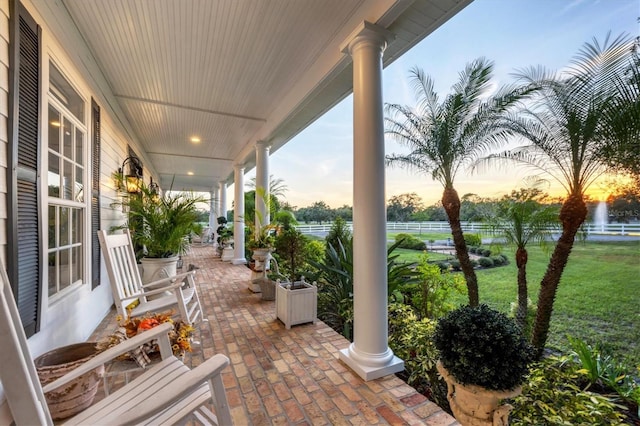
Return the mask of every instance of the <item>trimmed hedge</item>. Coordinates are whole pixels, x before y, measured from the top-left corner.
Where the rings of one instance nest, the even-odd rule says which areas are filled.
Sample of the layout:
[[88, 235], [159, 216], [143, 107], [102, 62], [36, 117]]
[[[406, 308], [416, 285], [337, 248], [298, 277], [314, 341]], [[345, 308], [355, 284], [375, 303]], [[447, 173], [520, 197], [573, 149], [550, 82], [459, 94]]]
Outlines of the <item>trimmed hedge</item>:
[[398, 247], [400, 248], [423, 251], [427, 249], [426, 243], [411, 234], [402, 233], [396, 235], [395, 240], [396, 242], [401, 241]]
[[478, 261], [479, 265], [486, 268], [489, 268], [494, 266], [494, 263], [492, 259], [487, 257], [482, 257], [478, 259]]

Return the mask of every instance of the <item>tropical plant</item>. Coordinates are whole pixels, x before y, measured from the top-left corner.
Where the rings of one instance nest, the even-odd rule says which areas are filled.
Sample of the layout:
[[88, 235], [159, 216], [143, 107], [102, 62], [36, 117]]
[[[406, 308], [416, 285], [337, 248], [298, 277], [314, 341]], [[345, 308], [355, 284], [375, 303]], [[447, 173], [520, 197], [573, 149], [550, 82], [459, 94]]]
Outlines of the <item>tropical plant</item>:
[[[318, 317], [324, 321], [331, 327], [349, 339], [352, 335], [353, 319], [353, 239], [349, 238], [344, 244], [339, 239], [336, 247], [328, 244], [326, 256], [323, 262], [308, 261], [309, 263], [319, 271], [318, 275], [312, 278], [318, 282]], [[398, 292], [399, 287], [404, 284], [416, 283], [417, 277], [413, 264], [396, 260], [400, 256], [392, 253], [398, 246], [398, 242], [387, 248], [387, 283], [388, 297], [393, 298]]]
[[264, 213], [257, 207], [254, 211], [255, 221], [247, 224], [247, 228], [249, 228], [251, 237], [246, 245], [251, 250], [256, 249], [273, 248], [277, 226], [270, 223], [270, 214], [272, 205], [271, 198], [263, 188], [259, 187], [255, 192], [257, 201], [263, 204]]
[[433, 338], [434, 343], [440, 355], [440, 360], [449, 373], [460, 383], [480, 386], [492, 390], [511, 390], [523, 383], [529, 370], [529, 365], [533, 360], [533, 351], [512, 319], [484, 304], [475, 307], [463, 306], [439, 319]]
[[387, 155], [387, 164], [407, 167], [428, 174], [444, 186], [442, 204], [449, 220], [456, 252], [466, 280], [470, 305], [477, 306], [479, 301], [477, 278], [469, 257], [460, 222], [460, 199], [454, 187], [454, 181], [458, 172], [492, 144], [495, 140], [507, 135], [497, 124], [501, 116], [519, 97], [516, 91], [503, 90], [495, 97], [485, 98], [490, 87], [493, 63], [483, 58], [468, 63], [454, 87], [452, 92], [441, 103], [434, 89], [434, 81], [420, 69], [415, 68], [410, 71], [410, 81], [415, 91], [417, 103], [416, 107], [393, 104], [386, 104], [386, 133], [402, 145], [409, 147], [411, 151], [406, 154]]
[[606, 171], [607, 161], [603, 153], [604, 149], [626, 141], [616, 139], [629, 134], [637, 134], [639, 121], [625, 122], [619, 119], [621, 111], [638, 109], [638, 95], [626, 97], [627, 84], [621, 84], [630, 69], [637, 73], [637, 65], [632, 60], [632, 42], [628, 37], [620, 36], [612, 40], [607, 36], [601, 45], [597, 40], [584, 45], [563, 75], [548, 71], [541, 67], [531, 68], [518, 74], [526, 90], [534, 90], [535, 96], [529, 106], [508, 117], [503, 124], [513, 133], [521, 136], [528, 142], [524, 145], [488, 156], [487, 161], [501, 160], [514, 161], [550, 176], [561, 184], [568, 193], [559, 213], [562, 230], [541, 282], [538, 300], [538, 308], [532, 341], [540, 357], [547, 340], [554, 301], [561, 277], [570, 255], [576, 235], [587, 216], [585, 194], [590, 185]]
[[436, 367], [438, 359], [438, 353], [433, 343], [433, 334], [435, 330], [435, 321], [425, 318], [419, 319], [411, 307], [400, 303], [391, 303], [388, 307], [389, 339], [389, 347], [395, 355], [404, 360], [405, 366], [406, 382], [420, 392], [429, 396], [437, 405], [446, 410], [449, 405], [447, 398], [447, 385], [439, 376]]
[[[269, 177], [269, 193], [278, 197], [283, 197], [288, 190], [288, 186], [284, 183], [284, 179], [280, 178], [275, 178], [272, 174]], [[256, 188], [256, 177], [252, 177], [246, 185], [246, 186], [255, 190]]]
[[454, 305], [450, 301], [452, 293], [462, 293], [464, 282], [460, 274], [454, 274], [447, 271], [441, 272], [439, 265], [428, 263], [428, 256], [426, 253], [421, 255], [416, 270], [418, 274], [419, 286], [419, 291], [416, 291], [412, 299], [412, 305], [416, 307], [422, 318], [428, 318], [434, 320], [446, 314], [454, 309]]
[[[526, 269], [528, 260], [527, 244], [532, 243], [538, 243], [542, 249], [546, 250], [553, 230], [559, 227], [557, 216], [559, 211], [555, 206], [543, 203], [546, 196], [540, 189], [533, 188], [523, 188], [518, 191], [512, 191], [510, 195], [505, 196], [498, 202], [495, 214], [488, 218], [491, 230], [499, 235], [509, 244], [516, 246], [515, 258], [517, 267], [518, 307], [515, 318], [519, 326], [524, 329], [526, 323], [528, 294]], [[492, 259], [494, 264], [504, 264]]]
[[326, 254], [323, 262], [311, 262], [320, 274], [315, 278], [318, 283], [318, 318], [348, 339], [352, 339], [353, 317], [353, 258], [352, 239], [348, 239], [344, 244], [339, 239], [336, 246], [328, 245]]
[[614, 398], [580, 389], [581, 377], [578, 366], [567, 356], [550, 356], [533, 365], [527, 380], [524, 384], [522, 393], [511, 401], [514, 407], [511, 413], [511, 424], [515, 426], [541, 424], [552, 426], [579, 425], [619, 425], [623, 423], [624, 416]]
[[325, 238], [326, 248], [327, 255], [330, 247], [338, 247], [338, 241], [345, 242], [352, 238], [352, 234], [346, 221], [341, 217], [337, 217], [332, 224], [330, 229]]
[[114, 227], [114, 229], [122, 229], [127, 228], [131, 230], [132, 239], [135, 245], [142, 248], [142, 255], [151, 258], [165, 258], [175, 256], [183, 253], [189, 243], [188, 238], [192, 233], [198, 234], [202, 233], [202, 226], [197, 222], [198, 216], [197, 203], [206, 202], [204, 198], [188, 193], [180, 192], [174, 193], [170, 191], [160, 196], [151, 188], [144, 183], [139, 186], [139, 193], [131, 194], [115, 204], [125, 207], [128, 211], [129, 218], [128, 222], [121, 226]]

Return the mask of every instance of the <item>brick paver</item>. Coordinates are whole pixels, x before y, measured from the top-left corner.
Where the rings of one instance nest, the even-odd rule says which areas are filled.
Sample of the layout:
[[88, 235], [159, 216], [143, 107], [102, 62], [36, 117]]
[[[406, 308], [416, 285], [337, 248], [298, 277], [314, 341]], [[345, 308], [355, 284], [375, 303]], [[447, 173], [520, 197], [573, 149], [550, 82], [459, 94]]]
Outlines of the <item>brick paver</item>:
[[[195, 337], [202, 343], [184, 361], [196, 366], [215, 353], [223, 353], [231, 359], [231, 365], [222, 373], [235, 425], [359, 425], [378, 424], [405, 425], [414, 424], [454, 426], [458, 424], [454, 419], [397, 377], [389, 376], [368, 382], [363, 381], [349, 370], [338, 358], [338, 351], [348, 346], [349, 342], [322, 322], [298, 325], [286, 330], [275, 314], [275, 301], [261, 301], [260, 294], [253, 294], [248, 288], [250, 270], [243, 265], [232, 265], [216, 258], [212, 246], [194, 247], [184, 259], [184, 266], [191, 264], [199, 267], [196, 279], [202, 304], [208, 320], [199, 326]], [[111, 311], [91, 338], [96, 340], [115, 329], [115, 310]]]

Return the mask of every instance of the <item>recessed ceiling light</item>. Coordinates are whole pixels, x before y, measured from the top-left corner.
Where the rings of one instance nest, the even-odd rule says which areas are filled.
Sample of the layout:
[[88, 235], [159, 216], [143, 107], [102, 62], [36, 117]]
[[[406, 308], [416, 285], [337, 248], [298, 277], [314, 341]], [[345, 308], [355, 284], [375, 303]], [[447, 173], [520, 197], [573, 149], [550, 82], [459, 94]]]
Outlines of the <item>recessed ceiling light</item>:
[[186, 173], [188, 174], [186, 175], [193, 176], [194, 174], [194, 172], [190, 171]]
[[190, 139], [191, 142], [194, 143], [200, 143], [201, 141], [200, 137], [194, 136], [193, 135]]

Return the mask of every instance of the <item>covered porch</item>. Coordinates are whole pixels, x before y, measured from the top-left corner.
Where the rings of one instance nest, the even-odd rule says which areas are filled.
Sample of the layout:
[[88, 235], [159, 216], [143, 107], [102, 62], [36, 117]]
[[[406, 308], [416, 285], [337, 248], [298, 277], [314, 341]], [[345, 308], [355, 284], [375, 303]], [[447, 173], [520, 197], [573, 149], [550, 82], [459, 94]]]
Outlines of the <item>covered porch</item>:
[[[196, 275], [201, 301], [208, 322], [201, 323], [197, 334], [202, 346], [186, 356], [185, 362], [196, 366], [216, 353], [223, 353], [231, 359], [231, 365], [222, 374], [234, 424], [269, 425], [273, 424], [346, 425], [364, 425], [375, 424], [448, 426], [458, 424], [453, 418], [396, 376], [390, 375], [366, 382], [338, 359], [339, 351], [350, 346], [348, 341], [322, 322], [294, 326], [289, 330], [276, 318], [274, 301], [261, 301], [260, 295], [249, 291], [250, 270], [245, 266], [222, 262], [211, 246], [193, 246], [184, 260], [184, 265], [193, 264], [200, 268]], [[89, 340], [98, 339], [115, 330], [115, 309], [111, 310]]]

